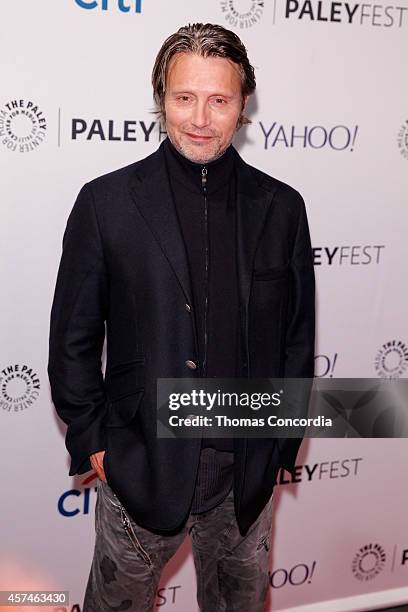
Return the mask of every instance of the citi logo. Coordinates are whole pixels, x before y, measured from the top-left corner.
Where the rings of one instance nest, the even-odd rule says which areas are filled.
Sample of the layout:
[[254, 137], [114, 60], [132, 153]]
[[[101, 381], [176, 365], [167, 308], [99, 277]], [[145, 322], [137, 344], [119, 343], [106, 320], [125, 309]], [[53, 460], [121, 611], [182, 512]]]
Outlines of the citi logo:
[[103, 11], [114, 10], [124, 13], [141, 13], [142, 9], [142, 0], [74, 0], [75, 2], [80, 8], [89, 10], [98, 9]]
[[85, 478], [81, 484], [83, 488], [79, 489], [72, 489], [64, 492], [58, 500], [58, 512], [65, 517], [73, 517], [79, 514], [89, 514], [90, 510], [90, 503], [91, 499], [97, 492], [97, 486], [93, 486], [97, 483], [90, 484], [97, 479], [97, 474], [94, 472]]

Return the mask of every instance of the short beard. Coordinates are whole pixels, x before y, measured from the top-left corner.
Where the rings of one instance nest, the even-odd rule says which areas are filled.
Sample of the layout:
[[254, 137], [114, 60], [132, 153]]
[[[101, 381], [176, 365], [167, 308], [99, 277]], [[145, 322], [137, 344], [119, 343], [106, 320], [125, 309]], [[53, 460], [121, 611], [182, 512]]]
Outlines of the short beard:
[[191, 147], [188, 145], [186, 146], [183, 142], [179, 143], [174, 142], [168, 133], [169, 139], [176, 150], [184, 157], [190, 161], [202, 165], [207, 164], [217, 159], [222, 156], [226, 149], [229, 145], [223, 149], [217, 148], [214, 152], [214, 154], [209, 157], [204, 157], [199, 155], [199, 150], [195, 149], [193, 144]]

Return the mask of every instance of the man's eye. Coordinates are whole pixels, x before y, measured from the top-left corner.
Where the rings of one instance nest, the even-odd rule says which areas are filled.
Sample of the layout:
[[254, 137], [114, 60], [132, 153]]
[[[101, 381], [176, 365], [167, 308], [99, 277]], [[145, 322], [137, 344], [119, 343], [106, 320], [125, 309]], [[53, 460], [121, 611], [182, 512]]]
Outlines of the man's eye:
[[216, 104], [221, 105], [225, 104], [227, 102], [222, 98], [215, 98], [214, 100]]
[[190, 98], [188, 97], [190, 96], [184, 95], [182, 96], [180, 96], [176, 99], [179, 101], [184, 102], [188, 102]]

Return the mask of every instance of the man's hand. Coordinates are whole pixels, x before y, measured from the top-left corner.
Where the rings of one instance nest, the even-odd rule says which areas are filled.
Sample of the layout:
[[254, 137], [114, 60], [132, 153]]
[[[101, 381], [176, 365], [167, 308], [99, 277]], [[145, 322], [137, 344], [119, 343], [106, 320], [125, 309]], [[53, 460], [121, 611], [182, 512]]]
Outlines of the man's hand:
[[106, 483], [107, 482], [104, 470], [103, 464], [103, 460], [105, 453], [105, 451], [100, 451], [90, 455], [90, 460], [92, 467], [96, 472], [100, 480], [101, 480]]

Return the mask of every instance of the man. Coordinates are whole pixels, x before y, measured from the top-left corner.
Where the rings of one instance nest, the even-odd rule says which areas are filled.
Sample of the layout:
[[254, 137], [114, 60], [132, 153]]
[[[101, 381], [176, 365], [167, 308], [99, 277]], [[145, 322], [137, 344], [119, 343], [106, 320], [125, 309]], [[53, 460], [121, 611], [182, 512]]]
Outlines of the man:
[[[231, 144], [234, 134], [248, 120], [244, 115], [249, 95], [255, 90], [255, 75], [241, 40], [233, 33], [217, 25], [193, 24], [180, 29], [163, 43], [156, 60], [152, 78], [155, 100], [169, 135], [156, 152], [145, 159], [84, 185], [68, 220], [51, 316], [49, 372], [53, 400], [58, 414], [68, 425], [66, 443], [72, 459], [70, 476], [94, 468], [100, 478], [97, 498], [95, 552], [85, 597], [84, 612], [111, 610], [151, 611], [163, 567], [190, 533], [197, 576], [197, 596], [201, 611], [262, 611], [267, 594], [272, 492], [280, 466], [292, 472], [301, 439], [159, 439], [156, 435], [156, 382], [158, 377], [313, 377], [314, 352], [314, 276], [307, 219], [303, 199], [294, 189], [246, 164]], [[107, 350], [105, 379], [100, 368], [106, 325]]]

